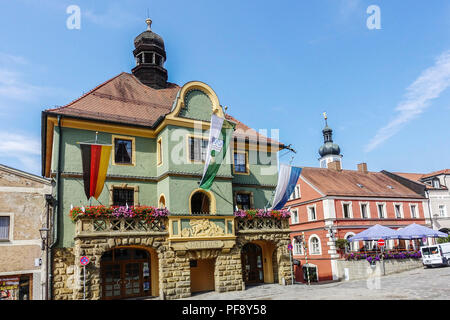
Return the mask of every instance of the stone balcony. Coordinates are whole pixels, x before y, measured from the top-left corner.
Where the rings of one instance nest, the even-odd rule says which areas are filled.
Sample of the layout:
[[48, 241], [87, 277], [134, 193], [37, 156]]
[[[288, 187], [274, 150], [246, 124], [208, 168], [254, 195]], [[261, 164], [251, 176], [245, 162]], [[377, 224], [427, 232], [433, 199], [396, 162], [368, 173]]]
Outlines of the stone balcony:
[[163, 235], [164, 236], [168, 234], [168, 218], [159, 218], [147, 223], [146, 221], [132, 218], [81, 218], [76, 221], [75, 232], [75, 237], [104, 237], [125, 235], [132, 236], [144, 235], [155, 236]]
[[251, 219], [245, 218], [236, 218], [235, 225], [236, 223], [236, 233], [239, 234], [264, 233], [285, 232], [290, 232], [289, 225], [289, 220], [287, 219], [260, 218], [255, 218]]
[[75, 237], [104, 237], [124, 235], [130, 235], [169, 236], [169, 240], [177, 242], [182, 241], [209, 240], [207, 239], [228, 240], [235, 239], [240, 234], [289, 232], [289, 219], [258, 218], [251, 219], [243, 218], [237, 218], [233, 216], [217, 216], [213, 215], [203, 216], [177, 216], [175, 215], [164, 218], [159, 218], [147, 223], [146, 221], [133, 218], [81, 218], [76, 221], [75, 232]]

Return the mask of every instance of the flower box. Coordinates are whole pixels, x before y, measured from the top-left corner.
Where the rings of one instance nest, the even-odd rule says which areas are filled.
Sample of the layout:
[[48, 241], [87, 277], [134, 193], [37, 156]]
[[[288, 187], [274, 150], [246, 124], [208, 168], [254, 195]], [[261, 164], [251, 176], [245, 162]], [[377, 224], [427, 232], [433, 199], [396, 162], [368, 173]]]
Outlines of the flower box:
[[234, 216], [238, 218], [245, 218], [249, 219], [260, 218], [266, 218], [279, 219], [277, 220], [284, 219], [289, 219], [290, 217], [290, 213], [287, 209], [275, 210], [253, 209], [250, 209], [246, 210], [239, 210], [234, 212]]
[[169, 215], [169, 211], [165, 208], [163, 209], [150, 206], [132, 206], [128, 207], [122, 206], [113, 206], [109, 207], [103, 206], [88, 206], [84, 207], [73, 207], [70, 211], [69, 215], [72, 221], [76, 221], [82, 218], [100, 219], [117, 218], [131, 218], [139, 220], [143, 220], [149, 223], [159, 218], [166, 217]]

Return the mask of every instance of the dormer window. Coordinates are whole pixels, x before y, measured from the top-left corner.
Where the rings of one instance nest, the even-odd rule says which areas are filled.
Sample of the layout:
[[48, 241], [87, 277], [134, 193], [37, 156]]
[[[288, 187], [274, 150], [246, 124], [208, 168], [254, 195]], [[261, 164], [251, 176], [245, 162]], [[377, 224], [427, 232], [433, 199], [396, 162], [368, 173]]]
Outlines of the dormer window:
[[440, 188], [440, 183], [439, 179], [433, 179], [432, 182], [433, 187], [436, 188]]

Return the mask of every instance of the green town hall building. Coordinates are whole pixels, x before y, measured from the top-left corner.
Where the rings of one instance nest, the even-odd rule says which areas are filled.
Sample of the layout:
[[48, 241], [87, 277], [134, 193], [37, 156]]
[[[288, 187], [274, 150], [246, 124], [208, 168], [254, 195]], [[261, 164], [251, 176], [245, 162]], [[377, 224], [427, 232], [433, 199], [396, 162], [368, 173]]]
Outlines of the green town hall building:
[[[49, 234], [48, 289], [50, 299], [98, 299], [118, 299], [138, 297], [159, 297], [166, 300], [189, 297], [192, 293], [213, 290], [219, 292], [245, 290], [246, 285], [257, 283], [290, 284], [291, 268], [288, 246], [290, 242], [288, 215], [280, 216], [279, 212], [256, 210], [270, 207], [278, 177], [277, 153], [288, 146], [260, 134], [226, 113], [213, 89], [205, 83], [193, 81], [180, 86], [167, 82], [166, 53], [163, 39], [151, 30], [151, 20], [147, 19], [147, 29], [134, 39], [136, 66], [128, 73], [123, 72], [93, 89], [69, 104], [42, 112], [42, 175], [55, 181], [53, 195], [55, 199]], [[203, 172], [212, 113], [236, 125], [225, 158], [209, 191], [198, 188]], [[83, 171], [80, 144], [85, 142], [112, 145], [104, 187], [98, 199], [87, 200], [83, 185]], [[134, 214], [110, 214], [114, 212], [137, 212], [138, 208], [157, 214], [150, 219]], [[84, 271], [79, 259], [85, 255], [90, 260]]]

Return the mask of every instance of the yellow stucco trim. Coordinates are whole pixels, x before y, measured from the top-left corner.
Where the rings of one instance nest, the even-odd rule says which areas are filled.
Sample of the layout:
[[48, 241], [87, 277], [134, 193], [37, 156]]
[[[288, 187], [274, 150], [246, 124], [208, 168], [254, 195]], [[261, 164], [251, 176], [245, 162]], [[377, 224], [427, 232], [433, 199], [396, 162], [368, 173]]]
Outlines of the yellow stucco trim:
[[[232, 165], [233, 175], [250, 175], [249, 162], [249, 158], [248, 151], [239, 151], [235, 150], [233, 153], [233, 163]], [[235, 169], [235, 163], [234, 154], [245, 154], [245, 158], [246, 172], [236, 172]]]
[[184, 100], [187, 93], [192, 90], [199, 90], [203, 92], [208, 96], [212, 103], [212, 112], [218, 116], [224, 118], [224, 113], [222, 107], [219, 102], [219, 100], [216, 94], [212, 88], [208, 85], [202, 82], [198, 81], [192, 81], [187, 83], [182, 87], [178, 96], [174, 110], [166, 116], [166, 119], [172, 119], [180, 114], [179, 113], [184, 106]]
[[134, 190], [134, 201], [133, 205], [137, 206], [138, 204], [139, 206], [139, 186], [134, 185], [130, 185], [126, 183], [122, 183], [124, 184], [113, 184], [108, 186], [109, 192], [109, 206], [113, 206], [113, 189], [117, 188], [120, 189], [130, 189]]
[[[166, 198], [165, 194], [163, 193], [161, 193], [159, 197], [158, 203], [158, 207], [161, 208], [167, 207]], [[163, 199], [163, 202], [160, 200]], [[160, 205], [164, 204], [163, 205], [163, 206]]]
[[[216, 214], [216, 200], [214, 195], [211, 191], [207, 191], [203, 189], [199, 188], [198, 188], [194, 190], [193, 190], [190, 195], [189, 198], [189, 211], [192, 215], [191, 200], [192, 197], [195, 193], [200, 192], [201, 192], [207, 195], [210, 201], [210, 214]], [[189, 217], [192, 218], [192, 216]]]
[[163, 163], [163, 150], [162, 141], [162, 137], [161, 137], [157, 139], [157, 158], [157, 167], [161, 166]]
[[[199, 81], [192, 81], [185, 84], [181, 89], [176, 101], [174, 110], [165, 116], [164, 120], [154, 129], [140, 128], [125, 124], [110, 124], [90, 119], [75, 119], [62, 115], [61, 122], [61, 127], [110, 133], [114, 134], [150, 138], [156, 138], [160, 131], [169, 125], [188, 128], [200, 128], [207, 131], [210, 127], [210, 123], [208, 122], [178, 117], [179, 112], [184, 106], [184, 100], [187, 92], [197, 89], [203, 91], [210, 99], [212, 103], [212, 111], [220, 117], [224, 117], [224, 111], [214, 90], [208, 85]], [[57, 125], [57, 116], [49, 115], [47, 119], [45, 166], [45, 176], [50, 177], [53, 142], [54, 126]], [[270, 145], [251, 143], [238, 143], [234, 142], [234, 149], [259, 150], [272, 152], [281, 150], [280, 146], [275, 148]]]
[[[118, 135], [112, 135], [111, 138], [112, 149], [111, 156], [112, 157], [111, 162], [112, 165], [123, 166], [136, 166], [136, 144], [135, 137]], [[116, 163], [115, 160], [115, 139], [131, 140], [132, 142], [132, 156], [131, 163]]]

